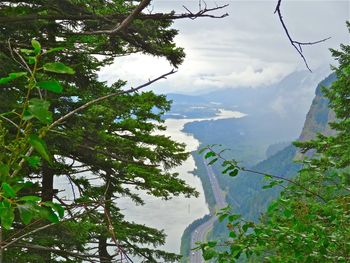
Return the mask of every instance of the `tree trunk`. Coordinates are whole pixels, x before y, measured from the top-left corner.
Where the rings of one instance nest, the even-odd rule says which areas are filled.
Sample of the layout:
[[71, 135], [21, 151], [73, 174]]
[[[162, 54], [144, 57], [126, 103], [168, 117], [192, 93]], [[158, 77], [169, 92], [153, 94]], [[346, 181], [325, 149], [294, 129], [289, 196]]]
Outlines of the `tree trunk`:
[[98, 249], [100, 260], [101, 263], [111, 263], [112, 261], [112, 256], [108, 253], [107, 246], [107, 238], [105, 237], [100, 236], [98, 239], [99, 240], [99, 244]]
[[44, 160], [42, 167], [42, 186], [41, 193], [42, 201], [52, 201], [53, 199], [54, 191], [53, 187], [54, 175], [54, 171], [50, 168], [48, 163], [45, 161]]

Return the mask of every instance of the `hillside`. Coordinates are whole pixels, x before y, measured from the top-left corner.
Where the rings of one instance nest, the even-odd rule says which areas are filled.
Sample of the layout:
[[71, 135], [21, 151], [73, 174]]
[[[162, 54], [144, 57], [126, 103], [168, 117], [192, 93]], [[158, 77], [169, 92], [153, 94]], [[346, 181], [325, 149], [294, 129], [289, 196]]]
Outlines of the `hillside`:
[[[299, 72], [283, 80], [280, 85], [288, 84], [287, 90], [292, 90], [292, 81], [296, 81], [294, 94], [300, 94], [299, 88], [305, 87], [305, 82], [313, 86], [306, 89], [313, 89], [313, 102], [309, 99], [309, 112], [305, 120], [306, 109], [302, 114], [295, 111], [296, 106], [292, 107], [286, 106], [284, 110], [293, 117], [282, 116], [271, 110], [269, 106], [276, 98], [276, 94], [272, 94], [268, 101], [264, 95], [257, 100], [266, 102], [260, 104], [261, 108], [241, 119], [231, 119], [212, 121], [193, 122], [186, 125], [184, 131], [194, 135], [203, 145], [219, 143], [230, 149], [229, 157], [237, 160], [244, 166], [260, 171], [291, 177], [299, 170], [300, 166], [293, 161], [297, 153], [297, 149], [289, 143], [297, 138], [304, 138], [306, 133], [315, 135], [317, 131], [323, 132], [328, 131], [326, 123], [332, 115], [328, 110], [327, 101], [322, 95], [320, 86], [327, 86], [334, 81], [335, 76], [331, 75], [322, 81], [314, 82], [310, 80], [306, 81], [305, 77], [298, 81], [296, 77], [304, 74]], [[277, 188], [262, 190], [264, 183], [258, 175], [243, 173], [234, 178], [222, 175], [220, 166], [214, 166], [221, 187], [226, 193], [226, 199], [237, 213], [241, 213], [244, 217], [255, 220], [264, 212], [267, 204], [277, 197], [279, 192]], [[206, 171], [200, 157], [194, 153], [197, 169], [194, 173], [200, 177], [205, 188], [205, 194], [208, 203], [213, 207], [212, 195], [206, 175], [202, 173]], [[226, 226], [222, 224], [216, 224], [210, 236], [214, 237], [225, 236]], [[192, 102], [204, 103], [192, 96], [188, 96], [182, 106], [187, 108], [193, 106]], [[277, 85], [274, 89], [280, 93], [286, 93], [282, 86]], [[216, 99], [221, 102], [221, 107], [230, 101], [221, 100], [213, 94], [212, 99]], [[232, 90], [222, 98], [229, 98], [229, 93], [233, 96], [238, 91]], [[301, 108], [304, 102], [296, 101], [296, 105]], [[182, 240], [188, 239], [188, 232]], [[248, 89], [247, 94], [253, 91]], [[187, 253], [183, 248], [182, 253]], [[303, 121], [303, 125], [297, 126]], [[311, 77], [315, 81], [315, 76]], [[193, 229], [194, 225], [189, 228]]]
[[[262, 189], [263, 185], [268, 184], [260, 176], [248, 173], [241, 173], [235, 178], [227, 178], [220, 176], [219, 177], [222, 182], [226, 187], [227, 191], [227, 201], [231, 204], [239, 204], [234, 207], [235, 211], [242, 214], [245, 218], [257, 221], [260, 215], [265, 211], [268, 204], [278, 196], [281, 188]], [[322, 95], [321, 86], [328, 86], [337, 78], [332, 74], [318, 84], [312, 104], [306, 117], [305, 122], [299, 140], [306, 140], [314, 138], [317, 133], [329, 134], [332, 132], [327, 123], [334, 120], [334, 113], [328, 107], [328, 100]], [[298, 150], [291, 144], [265, 160], [251, 167], [252, 170], [268, 173], [289, 178], [293, 177], [302, 166], [295, 162]], [[225, 230], [225, 226], [217, 224], [214, 229], [214, 236], [222, 234]]]

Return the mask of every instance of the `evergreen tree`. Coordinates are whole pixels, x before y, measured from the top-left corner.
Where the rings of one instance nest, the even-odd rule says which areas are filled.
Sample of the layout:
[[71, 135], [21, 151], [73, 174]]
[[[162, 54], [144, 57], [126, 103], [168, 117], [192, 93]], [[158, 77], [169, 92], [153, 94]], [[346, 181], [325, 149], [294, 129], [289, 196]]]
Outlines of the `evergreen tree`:
[[[2, 231], [2, 239], [5, 245], [18, 236], [22, 237], [5, 249], [3, 257], [4, 262], [112, 262], [121, 256], [136, 255], [148, 262], [156, 262], [162, 260], [169, 262], [176, 260], [179, 256], [152, 248], [164, 244], [165, 234], [161, 231], [127, 221], [118, 207], [118, 198], [125, 196], [140, 204], [144, 203], [135, 189], [145, 191], [149, 194], [166, 200], [174, 195], [196, 196], [196, 191], [168, 169], [181, 164], [187, 157], [184, 146], [156, 132], [163, 129], [161, 115], [171, 107], [165, 96], [156, 95], [152, 92], [123, 92], [124, 82], [120, 80], [110, 86], [98, 80], [97, 71], [103, 66], [111, 64], [116, 57], [139, 53], [165, 57], [174, 67], [180, 65], [184, 57], [183, 49], [176, 47], [174, 41], [177, 31], [171, 28], [174, 19], [205, 16], [207, 12], [222, 8], [204, 9], [197, 13], [180, 14], [166, 13], [147, 14], [142, 12], [151, 1], [106, 1], [54, 0], [38, 1], [25, 0], [21, 1], [3, 1], [0, 5], [0, 71], [2, 76], [27, 69], [28, 65], [24, 61], [35, 63], [30, 40], [35, 38], [47, 54], [41, 58], [43, 63], [51, 62], [68, 64], [76, 74], [60, 75], [60, 82], [64, 89], [60, 95], [38, 89], [35, 94], [50, 102], [54, 121], [72, 112], [70, 116], [48, 132], [45, 138], [51, 161], [43, 160], [41, 166], [34, 168], [26, 163], [18, 176], [37, 182], [30, 189], [30, 194], [41, 196], [42, 202], [59, 202], [66, 211], [66, 220], [42, 231], [36, 231], [47, 223], [40, 220], [24, 227], [17, 214], [14, 220], [13, 227]], [[18, 109], [26, 95], [26, 81], [19, 79], [14, 83], [6, 83], [0, 90], [0, 113]], [[69, 201], [55, 189], [55, 180], [66, 177], [75, 196]], [[73, 111], [96, 98], [117, 94], [78, 112]], [[52, 81], [59, 74], [49, 71], [37, 77], [43, 81]], [[18, 131], [5, 121], [0, 124], [11, 132], [7, 136], [15, 140]]]

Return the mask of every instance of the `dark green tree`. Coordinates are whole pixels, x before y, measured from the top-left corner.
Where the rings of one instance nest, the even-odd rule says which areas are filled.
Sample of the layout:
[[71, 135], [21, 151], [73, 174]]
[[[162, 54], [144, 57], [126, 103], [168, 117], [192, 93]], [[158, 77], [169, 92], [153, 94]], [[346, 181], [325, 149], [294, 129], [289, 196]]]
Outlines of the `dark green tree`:
[[[148, 194], [167, 199], [174, 195], [196, 196], [196, 191], [168, 170], [188, 158], [184, 146], [163, 135], [157, 135], [157, 131], [166, 129], [162, 125], [161, 115], [171, 107], [165, 96], [158, 96], [151, 92], [136, 92], [132, 89], [126, 91], [122, 89], [126, 83], [120, 80], [110, 86], [98, 80], [97, 71], [103, 66], [111, 64], [117, 57], [139, 52], [151, 55], [164, 57], [176, 68], [184, 59], [184, 51], [175, 45], [174, 41], [177, 31], [171, 28], [174, 19], [213, 16], [209, 12], [223, 8], [203, 9], [196, 13], [145, 13], [145, 8], [150, 4], [150, 0], [136, 1], [105, 1], [55, 0], [37, 1], [26, 0], [22, 1], [1, 1], [0, 6], [0, 72], [3, 77], [12, 72], [27, 70], [36, 61], [31, 51], [30, 40], [36, 38], [45, 51], [55, 48], [61, 52], [53, 52], [41, 58], [43, 63], [52, 61], [69, 65], [75, 70], [75, 74], [59, 76], [64, 92], [58, 95], [38, 89], [35, 95], [51, 102], [50, 110], [57, 125], [45, 135], [51, 161], [42, 160], [40, 167], [34, 168], [25, 163], [19, 172], [20, 177], [37, 182], [30, 189], [30, 194], [40, 196], [43, 202], [55, 201], [62, 205], [66, 212], [64, 220], [54, 226], [40, 219], [24, 227], [16, 214], [13, 226], [10, 230], [2, 229], [2, 246], [6, 246], [2, 262], [114, 262], [121, 257], [127, 258], [131, 255], [136, 255], [149, 263], [164, 260], [171, 263], [179, 256], [154, 249], [165, 242], [164, 232], [127, 221], [118, 207], [118, 198], [125, 196], [132, 198], [137, 203], [144, 203], [135, 190], [145, 190]], [[25, 81], [18, 78], [15, 83], [5, 84], [0, 90], [0, 113], [16, 110], [26, 96]], [[68, 199], [55, 188], [55, 181], [62, 178], [68, 179], [74, 198]], [[6, 135], [15, 140], [18, 130], [5, 120], [2, 125], [12, 132]], [[37, 76], [41, 80], [50, 81], [57, 77], [57, 71]]]

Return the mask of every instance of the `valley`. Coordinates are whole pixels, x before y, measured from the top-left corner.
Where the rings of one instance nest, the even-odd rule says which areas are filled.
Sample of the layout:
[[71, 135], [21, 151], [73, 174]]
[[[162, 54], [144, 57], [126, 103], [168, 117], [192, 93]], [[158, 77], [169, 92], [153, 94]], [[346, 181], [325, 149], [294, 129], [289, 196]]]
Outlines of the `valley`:
[[[262, 102], [258, 103], [259, 107], [254, 110], [241, 105], [248, 113], [244, 118], [233, 119], [210, 120], [199, 122], [189, 122], [184, 127], [185, 132], [193, 135], [204, 146], [210, 144], [223, 144], [223, 148], [231, 148], [226, 156], [238, 160], [240, 164], [258, 171], [271, 172], [289, 178], [296, 174], [300, 166], [293, 161], [297, 153], [295, 147], [291, 145], [291, 142], [301, 137], [300, 133], [304, 125], [304, 135], [305, 128], [314, 116], [308, 118], [305, 122], [305, 117], [315, 93], [315, 89], [318, 85], [316, 95], [320, 95], [318, 90], [321, 85], [329, 85], [333, 78], [328, 78], [319, 85], [321, 77], [310, 82], [303, 80], [308, 85], [313, 85], [313, 94], [307, 99], [310, 103], [308, 107], [300, 105], [294, 107], [284, 106], [286, 116], [282, 116], [269, 108], [276, 97], [271, 96], [269, 101], [264, 95], [258, 100], [264, 101], [265, 107]], [[262, 190], [262, 186], [267, 183], [257, 175], [245, 173], [241, 173], [236, 177], [232, 178], [221, 174], [220, 165], [213, 165], [209, 170], [198, 153], [194, 152], [193, 155], [197, 168], [194, 174], [200, 177], [204, 188], [204, 192], [212, 214], [225, 203], [230, 204], [234, 212], [242, 214], [247, 219], [258, 221], [261, 214], [265, 212], [267, 205], [278, 196], [280, 189], [276, 188]], [[209, 216], [202, 223], [190, 225], [182, 238], [182, 242], [188, 244], [189, 240], [193, 249], [195, 241], [204, 241], [208, 238], [218, 239], [227, 235], [225, 224], [216, 224], [214, 218]], [[207, 107], [212, 109], [212, 104], [208, 100], [196, 98], [196, 102], [192, 104], [183, 103], [179, 105], [175, 103], [177, 112], [188, 111], [192, 107]], [[200, 252], [192, 251], [182, 246], [181, 253], [186, 256], [183, 262], [198, 262]], [[223, 107], [239, 109], [228, 105], [228, 101], [221, 101], [216, 100], [215, 103], [219, 103]], [[218, 192], [223, 193], [224, 200], [219, 202]], [[311, 111], [320, 112], [322, 107], [316, 109], [312, 106]], [[301, 110], [306, 110], [302, 115]], [[322, 131], [319, 126], [317, 131]], [[298, 93], [296, 89], [292, 92]], [[286, 83], [285, 79], [281, 84]], [[225, 98], [230, 97], [226, 94]], [[191, 99], [187, 98], [187, 102]]]

